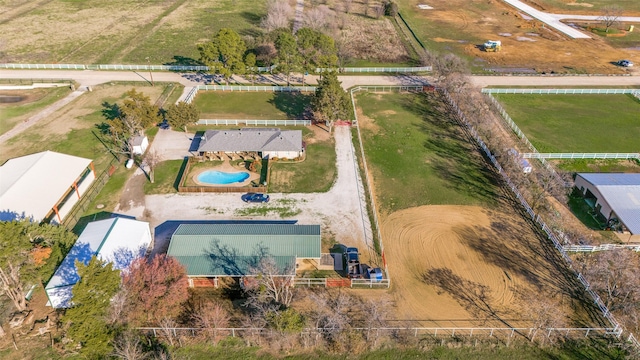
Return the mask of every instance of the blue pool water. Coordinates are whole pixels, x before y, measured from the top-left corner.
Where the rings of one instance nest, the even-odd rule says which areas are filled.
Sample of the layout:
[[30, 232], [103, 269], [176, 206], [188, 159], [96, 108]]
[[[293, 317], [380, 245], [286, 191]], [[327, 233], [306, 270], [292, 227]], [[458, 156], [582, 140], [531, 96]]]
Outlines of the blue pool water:
[[218, 171], [210, 170], [203, 172], [196, 177], [199, 182], [210, 184], [229, 184], [238, 182], [242, 182], [249, 178], [249, 173], [245, 172], [240, 172], [230, 173]]

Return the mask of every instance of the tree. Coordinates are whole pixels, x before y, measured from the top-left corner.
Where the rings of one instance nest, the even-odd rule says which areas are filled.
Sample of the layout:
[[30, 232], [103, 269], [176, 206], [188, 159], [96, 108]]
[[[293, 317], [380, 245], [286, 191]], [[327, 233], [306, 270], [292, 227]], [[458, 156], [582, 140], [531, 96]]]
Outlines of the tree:
[[262, 257], [257, 265], [249, 268], [249, 273], [255, 277], [248, 279], [245, 291], [249, 294], [250, 302], [276, 305], [288, 307], [294, 299], [296, 289], [292, 286], [292, 282], [294, 269], [288, 268], [280, 269], [276, 263], [274, 258], [269, 256]]
[[243, 56], [246, 50], [246, 45], [241, 37], [234, 30], [222, 27], [211, 42], [199, 45], [198, 48], [201, 57], [200, 61], [208, 66], [211, 72], [223, 75], [227, 85], [230, 78], [235, 74], [243, 74], [245, 67], [243, 60]]
[[256, 48], [257, 58], [258, 61], [262, 62], [263, 65], [269, 67], [270, 69], [278, 55], [278, 53], [273, 42], [267, 42], [260, 45]]
[[301, 61], [300, 55], [298, 51], [295, 37], [290, 32], [281, 32], [275, 40], [275, 48], [277, 49], [278, 53], [277, 57], [278, 65], [277, 69], [279, 73], [286, 74], [287, 82], [287, 86], [290, 86], [290, 77], [291, 73], [299, 69]]
[[268, 32], [281, 28], [289, 28], [289, 23], [291, 18], [293, 14], [293, 10], [289, 4], [289, 2], [285, 0], [270, 0], [267, 4], [267, 14], [261, 21], [260, 25]]
[[319, 80], [315, 97], [312, 103], [314, 116], [317, 120], [326, 122], [331, 129], [335, 121], [349, 119], [351, 114], [351, 103], [348, 93], [342, 87], [335, 72], [328, 72], [323, 75], [322, 79]]
[[142, 135], [145, 129], [161, 121], [161, 117], [159, 109], [156, 105], [151, 104], [150, 98], [142, 93], [132, 89], [126, 93], [127, 97], [122, 104], [114, 106], [108, 106], [103, 112], [107, 118], [107, 132], [112, 143], [111, 150], [115, 152], [129, 155], [130, 159], [134, 158], [133, 147], [133, 137]]
[[149, 354], [145, 352], [140, 335], [129, 330], [118, 334], [113, 343], [113, 350], [112, 355], [116, 358], [126, 360], [141, 360], [149, 358]]
[[172, 104], [168, 106], [165, 110], [165, 118], [169, 125], [175, 128], [181, 128], [187, 133], [187, 126], [195, 123], [199, 121], [200, 117], [200, 111], [194, 104], [181, 101], [176, 104]]
[[253, 86], [254, 84], [255, 79], [255, 75], [258, 71], [257, 70], [257, 58], [255, 52], [249, 52], [245, 57], [245, 66], [247, 67], [246, 72], [248, 72], [250, 76], [250, 79]]
[[119, 290], [121, 281], [120, 271], [113, 268], [111, 263], [106, 263], [93, 256], [86, 265], [76, 260], [77, 271], [80, 279], [74, 286], [72, 292], [71, 306], [61, 320], [68, 326], [66, 337], [70, 339], [76, 344], [80, 345], [80, 354], [87, 358], [100, 358], [110, 352], [114, 332], [107, 322], [107, 318], [111, 300]]
[[608, 5], [603, 8], [599, 20], [605, 27], [606, 32], [608, 33], [609, 29], [615, 25], [619, 23], [619, 18], [622, 16], [623, 10], [620, 6], [616, 5]]
[[[69, 232], [64, 228], [55, 225], [31, 223], [27, 220], [0, 222], [0, 294], [9, 298], [18, 311], [24, 311], [27, 307], [27, 303], [24, 297], [26, 286], [39, 283], [41, 279], [50, 277], [53, 271], [75, 241], [76, 236]], [[34, 254], [40, 253], [38, 249], [50, 249], [51, 251], [45, 253], [44, 262], [35, 262]]]
[[470, 71], [466, 62], [452, 53], [448, 53], [444, 55], [435, 54], [425, 51], [422, 56], [423, 62], [433, 67], [432, 73], [435, 79], [436, 86], [437, 85], [444, 88], [451, 92], [459, 91], [469, 83], [467, 75]]
[[192, 315], [197, 327], [209, 330], [210, 339], [215, 342], [218, 337], [218, 329], [229, 327], [230, 315], [219, 303], [208, 302], [207, 303], [200, 305], [198, 310]]
[[331, 22], [332, 21], [333, 13], [327, 6], [323, 5], [314, 8], [304, 13], [303, 22], [303, 26], [315, 30], [321, 30], [326, 29]]
[[637, 308], [640, 304], [640, 277], [637, 276], [637, 269], [640, 268], [640, 256], [636, 253], [627, 249], [616, 249], [618, 250], [603, 251], [599, 253], [590, 255], [587, 262], [585, 262], [584, 273], [589, 280], [593, 289], [598, 292], [606, 306], [612, 311], [623, 313], [637, 312]]
[[[301, 60], [302, 70], [308, 72], [314, 72], [318, 68], [336, 68], [338, 60], [337, 53], [334, 41], [332, 38], [318, 31], [308, 28], [300, 28], [296, 34], [298, 50], [301, 55]], [[303, 81], [304, 84], [304, 76]]]
[[182, 312], [183, 305], [188, 298], [188, 282], [185, 268], [174, 258], [163, 254], [155, 256], [150, 262], [145, 258], [140, 258], [134, 261], [123, 277], [123, 286], [127, 294], [127, 317], [130, 323], [138, 326], [147, 325], [156, 325], [161, 319], [176, 317]]
[[144, 160], [144, 164], [148, 166], [149, 168], [149, 179], [151, 183], [155, 183], [155, 170], [157, 166], [162, 160], [161, 156], [154, 150], [149, 150], [145, 156]]

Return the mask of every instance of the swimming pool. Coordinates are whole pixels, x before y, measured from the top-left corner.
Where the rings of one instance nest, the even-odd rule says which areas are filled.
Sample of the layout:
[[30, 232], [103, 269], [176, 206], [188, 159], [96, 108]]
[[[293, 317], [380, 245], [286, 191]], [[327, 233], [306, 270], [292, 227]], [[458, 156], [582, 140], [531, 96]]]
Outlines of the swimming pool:
[[245, 172], [240, 172], [230, 173], [212, 170], [208, 170], [201, 173], [197, 176], [197, 180], [203, 183], [220, 185], [218, 184], [229, 184], [242, 182], [249, 178], [249, 173]]

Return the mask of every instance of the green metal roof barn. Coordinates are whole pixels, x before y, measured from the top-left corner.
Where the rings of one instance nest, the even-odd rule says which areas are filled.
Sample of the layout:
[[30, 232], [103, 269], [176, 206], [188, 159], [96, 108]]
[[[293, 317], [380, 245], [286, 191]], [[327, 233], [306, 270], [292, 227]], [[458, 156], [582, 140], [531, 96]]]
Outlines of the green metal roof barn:
[[294, 273], [296, 259], [314, 258], [318, 260], [321, 256], [321, 238], [319, 225], [275, 224], [181, 224], [172, 236], [167, 255], [175, 257], [178, 261], [186, 267], [188, 276], [193, 277], [200, 277], [241, 276], [250, 275], [250, 268], [256, 266], [262, 258], [269, 256], [275, 260], [280, 269], [286, 269]]

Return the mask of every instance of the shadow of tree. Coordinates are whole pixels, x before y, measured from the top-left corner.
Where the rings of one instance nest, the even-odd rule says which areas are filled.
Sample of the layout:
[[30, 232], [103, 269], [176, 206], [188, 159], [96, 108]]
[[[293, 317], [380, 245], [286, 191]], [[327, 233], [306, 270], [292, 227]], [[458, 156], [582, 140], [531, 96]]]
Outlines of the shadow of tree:
[[297, 92], [291, 93], [279, 92], [275, 92], [273, 98], [268, 101], [268, 103], [272, 104], [279, 110], [285, 113], [288, 119], [311, 119], [309, 108], [313, 97], [311, 94], [305, 94]]
[[110, 103], [106, 101], [105, 101], [101, 104], [102, 108], [101, 113], [103, 117], [107, 119], [108, 120], [113, 120], [119, 117], [121, 113], [119, 107], [120, 106], [116, 103]]
[[173, 66], [171, 65], [178, 66], [203, 66], [204, 64], [198, 60], [188, 57], [178, 55], [174, 55], [172, 59], [174, 60], [172, 61], [166, 62], [162, 65]]

